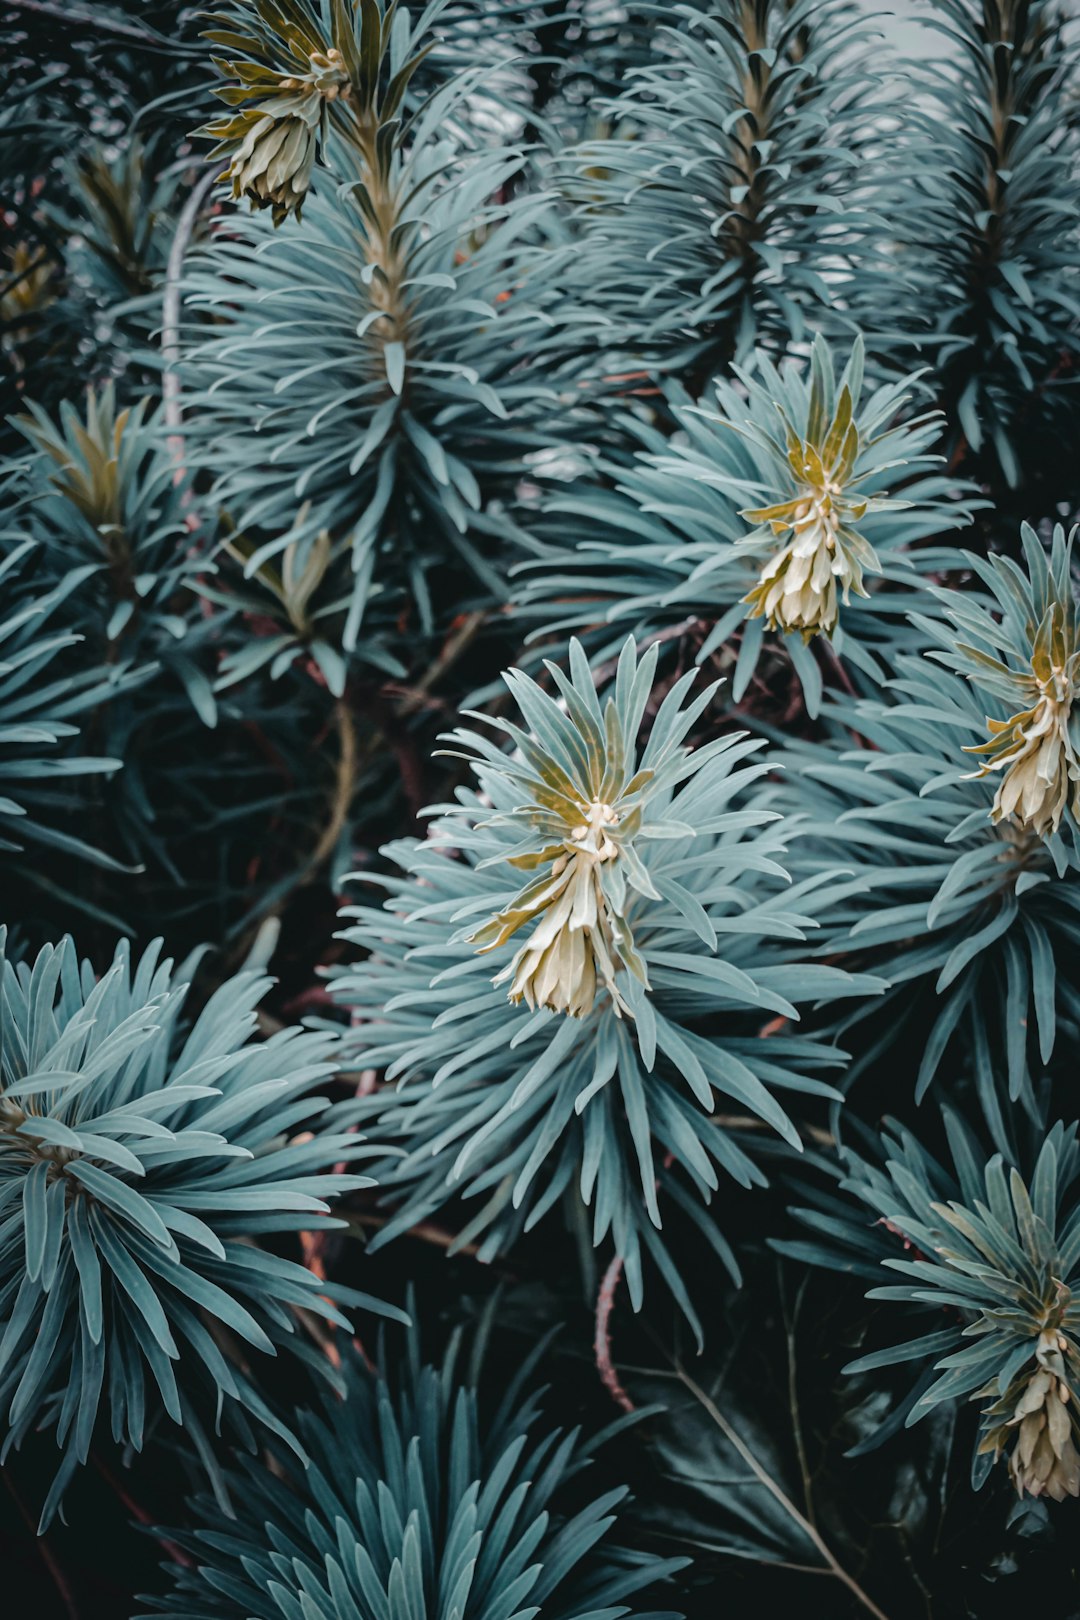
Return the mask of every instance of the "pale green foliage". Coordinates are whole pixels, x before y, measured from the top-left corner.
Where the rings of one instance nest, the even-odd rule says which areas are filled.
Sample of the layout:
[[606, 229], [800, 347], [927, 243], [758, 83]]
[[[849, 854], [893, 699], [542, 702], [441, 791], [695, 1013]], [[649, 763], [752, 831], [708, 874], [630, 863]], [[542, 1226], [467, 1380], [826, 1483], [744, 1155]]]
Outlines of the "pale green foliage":
[[231, 1617], [240, 1613], [324, 1620], [371, 1614], [394, 1620], [441, 1614], [465, 1620], [512, 1620], [532, 1613], [563, 1620], [605, 1615], [633, 1620], [680, 1620], [678, 1613], [637, 1607], [647, 1587], [650, 1595], [686, 1562], [620, 1547], [611, 1537], [627, 1492], [614, 1489], [580, 1504], [573, 1485], [597, 1448], [574, 1432], [540, 1429], [540, 1399], [523, 1391], [537, 1357], [530, 1354], [497, 1407], [471, 1387], [478, 1367], [459, 1369], [456, 1343], [440, 1367], [420, 1366], [415, 1338], [388, 1378], [375, 1377], [351, 1354], [344, 1367], [347, 1397], [295, 1415], [308, 1463], [278, 1450], [273, 1471], [244, 1457], [233, 1481], [239, 1516], [223, 1533], [214, 1499], [203, 1495], [193, 1503], [194, 1528], [181, 1536], [194, 1557], [188, 1567], [172, 1565], [173, 1589], [154, 1604], [154, 1613]]
[[778, 630], [802, 687], [809, 712], [816, 715], [822, 692], [821, 662], [805, 644], [820, 633], [851, 671], [877, 686], [891, 650], [911, 637], [904, 620], [923, 572], [948, 565], [948, 553], [922, 544], [970, 520], [967, 492], [937, 467], [941, 419], [935, 411], [912, 412], [922, 385], [919, 373], [881, 387], [864, 380], [864, 341], [857, 337], [842, 367], [831, 345], [817, 338], [808, 365], [791, 362], [777, 368], [761, 351], [714, 385], [715, 404], [692, 406], [672, 390], [675, 436], [626, 420], [636, 452], [630, 461], [600, 460], [595, 476], [549, 487], [543, 512], [526, 533], [526, 543], [537, 559], [521, 565], [514, 590], [522, 613], [546, 630], [628, 627], [649, 634], [692, 618], [704, 632], [698, 660], [720, 653], [733, 663], [732, 697], [741, 702], [769, 645], [767, 631]]
[[933, 654], [1013, 711], [1006, 719], [987, 716], [990, 741], [965, 749], [981, 760], [980, 775], [1001, 773], [991, 814], [993, 821], [1009, 820], [1040, 835], [1058, 831], [1067, 807], [1075, 822], [1080, 804], [1080, 710], [1074, 715], [1080, 667], [1080, 638], [1072, 566], [1073, 533], [1068, 539], [1060, 526], [1055, 529], [1049, 555], [1030, 526], [1022, 526], [1024, 567], [1006, 556], [981, 559], [966, 552], [964, 560], [990, 593], [983, 601], [973, 592], [934, 592], [953, 630], [967, 639], [956, 644], [953, 634], [943, 635], [940, 623], [921, 617], [915, 621], [932, 642], [944, 643], [944, 651]]
[[[310, 1092], [333, 1074], [331, 1039], [287, 1028], [261, 1045], [253, 1041], [254, 1010], [269, 982], [253, 971], [224, 983], [188, 1029], [182, 1020], [192, 963], [174, 972], [156, 944], [137, 962], [123, 945], [100, 980], [67, 939], [28, 963], [0, 958], [0, 1398], [7, 1416], [5, 1452], [41, 1426], [54, 1426], [64, 1459], [42, 1514], [48, 1522], [75, 1467], [85, 1461], [106, 1412], [115, 1441], [140, 1449], [159, 1405], [211, 1459], [206, 1420], [218, 1405], [243, 1439], [254, 1421], [290, 1439], [260, 1393], [245, 1355], [287, 1348], [325, 1373], [330, 1366], [304, 1342], [297, 1307], [347, 1325], [324, 1285], [306, 1268], [252, 1242], [261, 1234], [334, 1226], [327, 1200], [366, 1183], [343, 1166], [370, 1153], [356, 1136], [335, 1132], [327, 1100]], [[372, 1304], [367, 1298], [332, 1286], [337, 1303]], [[307, 1141], [299, 1131], [325, 1115]]]
[[903, 1280], [871, 1289], [869, 1298], [899, 1302], [934, 1321], [930, 1331], [894, 1347], [871, 1352], [851, 1364], [850, 1373], [915, 1362], [921, 1369], [918, 1383], [902, 1409], [912, 1424], [942, 1402], [969, 1400], [981, 1403], [979, 1440], [973, 1462], [973, 1483], [981, 1485], [992, 1462], [1006, 1453], [1017, 1491], [1056, 1498], [1080, 1495], [1080, 1303], [1080, 1210], [1076, 1197], [1080, 1160], [1075, 1125], [1054, 1124], [1041, 1144], [1028, 1182], [997, 1153], [986, 1159], [974, 1135], [956, 1115], [947, 1112], [945, 1121], [954, 1169], [942, 1166], [908, 1130], [889, 1120], [882, 1137], [883, 1166], [848, 1152], [842, 1186], [875, 1216], [879, 1231], [871, 1233], [852, 1212], [799, 1211], [816, 1235], [813, 1242], [783, 1245], [804, 1260], [849, 1268], [853, 1255], [864, 1277], [883, 1267]]
[[[746, 1187], [765, 1178], [738, 1138], [713, 1117], [723, 1096], [758, 1117], [796, 1148], [800, 1140], [776, 1092], [833, 1096], [821, 1074], [842, 1067], [843, 1054], [812, 1035], [758, 1035], [768, 1018], [798, 1019], [797, 1005], [876, 993], [881, 981], [807, 963], [803, 945], [832, 873], [787, 887], [784, 828], [751, 794], [769, 764], [747, 762], [761, 743], [731, 732], [692, 752], [680, 741], [712, 699], [709, 690], [689, 701], [693, 672], [649, 702], [658, 651], [638, 655], [628, 642], [618, 660], [611, 701], [599, 702], [584, 655], [576, 649], [556, 680], [559, 703], [518, 671], [507, 676], [526, 726], [499, 720], [513, 753], [472, 732], [454, 734], [475, 762], [476, 787], [462, 790], [422, 841], [402, 840], [385, 851], [394, 864], [384, 908], [355, 906], [346, 938], [371, 955], [335, 978], [335, 993], [354, 1013], [347, 1051], [356, 1067], [374, 1066], [400, 1085], [355, 1105], [388, 1152], [375, 1173], [400, 1206], [375, 1241], [384, 1243], [459, 1194], [482, 1201], [459, 1238], [479, 1237], [483, 1256], [499, 1254], [562, 1199], [591, 1205], [593, 1241], [611, 1239], [624, 1262], [635, 1307], [643, 1300], [643, 1260], [650, 1255], [691, 1320], [697, 1321], [690, 1294], [661, 1228], [665, 1206], [677, 1205], [696, 1222], [727, 1268], [737, 1274], [736, 1256], [705, 1209], [725, 1174]], [[543, 888], [520, 895], [518, 859], [536, 859], [550, 871], [610, 837], [612, 853], [586, 856], [592, 899], [613, 944], [585, 980], [576, 977], [594, 913], [543, 907]], [[593, 783], [625, 784], [621, 826], [587, 812]], [[631, 752], [643, 715], [655, 704], [647, 741]], [[533, 929], [516, 954], [509, 924]], [[563, 933], [554, 950], [545, 941], [553, 915]], [[579, 793], [583, 819], [578, 829], [567, 821]], [[517, 1006], [507, 1006], [506, 979], [521, 992]], [[570, 976], [558, 985], [545, 976], [550, 965]]]

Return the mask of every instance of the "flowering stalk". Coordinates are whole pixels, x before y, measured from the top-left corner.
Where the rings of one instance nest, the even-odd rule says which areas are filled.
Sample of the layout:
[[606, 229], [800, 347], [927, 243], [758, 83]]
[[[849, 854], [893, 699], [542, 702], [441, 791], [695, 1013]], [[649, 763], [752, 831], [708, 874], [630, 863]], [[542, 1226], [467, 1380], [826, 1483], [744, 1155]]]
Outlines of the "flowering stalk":
[[[567, 830], [563, 840], [536, 855], [514, 858], [510, 864], [526, 869], [545, 862], [546, 869], [520, 890], [509, 907], [469, 937], [485, 952], [497, 948], [528, 922], [539, 920], [536, 930], [492, 982], [498, 984], [510, 981], [509, 1000], [547, 1007], [581, 1018], [593, 1009], [598, 981], [610, 993], [617, 1016], [630, 1011], [617, 986], [617, 972], [628, 966], [648, 989], [647, 975], [633, 947], [629, 929], [614, 910], [605, 892], [602, 867], [619, 859], [619, 810], [597, 798], [587, 803], [573, 796], [565, 798], [563, 809], [567, 815], [581, 814], [585, 819]], [[574, 785], [567, 782], [568, 794], [574, 795]]]
[[317, 156], [324, 156], [333, 113], [338, 115], [338, 128], [353, 144], [370, 147], [370, 137], [396, 116], [410, 79], [429, 49], [406, 49], [399, 71], [389, 72], [390, 33], [397, 7], [366, 0], [351, 8], [339, 3], [331, 8], [329, 38], [320, 15], [304, 0], [284, 7], [275, 0], [254, 0], [254, 4], [215, 16], [207, 38], [241, 55], [214, 61], [220, 73], [234, 81], [215, 92], [234, 112], [206, 125], [203, 133], [219, 140], [210, 158], [229, 158], [221, 178], [231, 180], [234, 198], [247, 196], [253, 209], [271, 208], [275, 227], [291, 213], [300, 218]]
[[743, 510], [741, 515], [757, 527], [739, 544], [768, 552], [757, 583], [745, 597], [749, 618], [765, 617], [771, 630], [800, 633], [805, 643], [818, 634], [832, 635], [837, 628], [840, 596], [846, 605], [852, 592], [865, 598], [864, 572], [881, 573], [881, 564], [871, 544], [857, 527], [867, 514], [902, 507], [905, 503], [861, 490], [867, 474], [857, 466], [863, 451], [874, 441], [863, 437], [855, 412], [862, 386], [863, 346], [858, 338], [838, 387], [834, 383], [827, 345], [818, 337], [812, 352], [811, 379], [804, 422], [795, 423], [778, 399], [772, 402], [784, 451], [770, 435], [769, 448], [790, 492], [783, 499]]
[[574, 641], [570, 649], [571, 680], [555, 664], [546, 664], [563, 697], [566, 712], [517, 670], [506, 678], [533, 733], [502, 722], [515, 742], [520, 760], [496, 755], [501, 773], [514, 784], [518, 801], [512, 809], [493, 811], [487, 822], [522, 826], [524, 837], [506, 858], [507, 866], [535, 874], [492, 919], [462, 936], [483, 952], [496, 950], [526, 925], [537, 926], [493, 982], [509, 984], [509, 1000], [583, 1017], [592, 1011], [599, 990], [606, 991], [617, 1016], [633, 1015], [617, 978], [626, 969], [648, 991], [648, 972], [635, 946], [628, 915], [634, 894], [660, 900], [637, 845], [650, 839], [676, 837], [691, 831], [680, 823], [655, 815], [655, 800], [705, 762], [707, 750], [694, 755], [678, 743], [716, 687], [712, 687], [681, 715], [673, 708], [662, 732], [662, 746], [651, 743], [639, 762], [635, 743], [658, 656], [654, 645], [638, 665], [632, 641], [627, 643], [620, 658], [615, 692], [601, 709], [582, 648]]
[[341, 94], [348, 95], [349, 83], [340, 52], [331, 48], [309, 53], [307, 71], [299, 74], [281, 74], [246, 63], [221, 64], [241, 78], [241, 86], [219, 90], [217, 94], [232, 103], [255, 95], [257, 103], [207, 125], [206, 133], [219, 138], [210, 158], [228, 157], [229, 161], [220, 178], [231, 180], [234, 199], [247, 196], [253, 209], [270, 207], [277, 226], [292, 212], [300, 219], [319, 145], [325, 144], [329, 104]]
[[[985, 1414], [990, 1423], [979, 1447], [980, 1454], [991, 1454], [996, 1460], [1011, 1443], [1008, 1469], [1019, 1495], [1048, 1496], [1057, 1501], [1080, 1495], [1080, 1456], [1075, 1441], [1080, 1425], [1080, 1413], [1071, 1383], [1080, 1377], [1080, 1358], [1071, 1339], [1061, 1331], [1060, 1324], [1071, 1298], [1069, 1290], [1058, 1282], [1053, 1324], [1040, 1330], [1034, 1348], [1035, 1367], [1026, 1366]], [[997, 1395], [999, 1386], [995, 1380], [980, 1394]]]
[[[963, 558], [991, 594], [981, 597], [972, 592], [935, 591], [953, 628], [946, 634], [940, 625], [933, 637], [944, 649], [933, 655], [965, 677], [984, 697], [999, 700], [998, 713], [985, 716], [989, 739], [963, 750], [980, 757], [980, 767], [967, 780], [1001, 773], [989, 816], [1044, 839], [1057, 833], [1066, 811], [1080, 812], [1080, 716], [1075, 703], [1080, 675], [1080, 631], [1071, 574], [1072, 536], [1057, 527], [1048, 552], [1033, 530], [1025, 524], [1021, 530], [1025, 568], [997, 555], [986, 560], [964, 552]], [[919, 626], [934, 630], [933, 620], [919, 619]]]
[[[943, 1120], [956, 1172], [951, 1172], [908, 1131], [888, 1120], [884, 1137], [885, 1163], [875, 1164], [848, 1152], [845, 1188], [879, 1217], [875, 1225], [901, 1238], [904, 1252], [868, 1241], [865, 1224], [850, 1230], [857, 1251], [873, 1247], [894, 1281], [871, 1290], [867, 1297], [900, 1302], [929, 1314], [926, 1334], [869, 1354], [850, 1364], [846, 1372], [876, 1371], [887, 1365], [921, 1362], [938, 1375], [910, 1403], [909, 1425], [947, 1401], [979, 1402], [979, 1435], [971, 1466], [976, 1489], [997, 1461], [1007, 1455], [1009, 1473], [1020, 1496], [1080, 1496], [1080, 1304], [1078, 1262], [1080, 1255], [1080, 1151], [1076, 1126], [1057, 1122], [1046, 1129], [1028, 1181], [998, 1153], [985, 1157], [977, 1137], [948, 1109]], [[837, 1250], [820, 1254], [825, 1263], [850, 1269], [853, 1253], [846, 1234]]]
[[1028, 700], [1028, 705], [1005, 720], [986, 719], [991, 740], [964, 750], [985, 758], [975, 777], [1002, 772], [991, 813], [994, 823], [1011, 817], [1022, 826], [1044, 836], [1057, 831], [1066, 809], [1080, 811], [1080, 755], [1070, 729], [1080, 649], [1075, 644], [1075, 626], [1067, 627], [1066, 607], [1059, 602], [1051, 603], [1036, 635], [1029, 675], [1016, 674], [1014, 685]]

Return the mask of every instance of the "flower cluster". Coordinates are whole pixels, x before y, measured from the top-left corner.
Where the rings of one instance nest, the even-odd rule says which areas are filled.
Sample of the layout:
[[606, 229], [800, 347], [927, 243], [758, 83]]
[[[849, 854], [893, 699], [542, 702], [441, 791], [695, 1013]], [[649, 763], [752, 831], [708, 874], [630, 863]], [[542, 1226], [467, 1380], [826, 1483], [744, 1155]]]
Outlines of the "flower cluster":
[[[504, 1251], [565, 1195], [591, 1206], [595, 1243], [613, 1238], [635, 1307], [642, 1303], [644, 1259], [651, 1255], [692, 1323], [695, 1310], [662, 1231], [664, 1207], [680, 1206], [733, 1275], [738, 1265], [708, 1206], [724, 1175], [747, 1187], [764, 1177], [740, 1140], [716, 1117], [718, 1096], [728, 1097], [797, 1148], [800, 1142], [776, 1094], [786, 1089], [823, 1097], [835, 1094], [823, 1077], [845, 1061], [837, 1047], [793, 1030], [800, 1005], [878, 992], [882, 981], [807, 962], [801, 943], [835, 871], [826, 869], [790, 887], [782, 864], [788, 829], [750, 790], [769, 769], [757, 740], [730, 732], [691, 750], [684, 741], [714, 696], [710, 687], [689, 701], [693, 671], [662, 693], [653, 687], [658, 648], [639, 658], [631, 641], [621, 650], [609, 695], [599, 697], [583, 650], [572, 644], [568, 670], [548, 664], [556, 696], [515, 670], [506, 677], [526, 725], [495, 718], [512, 750], [467, 730], [451, 738], [475, 770], [476, 789], [463, 788], [424, 838], [389, 845], [385, 906], [358, 905], [345, 937], [365, 954], [361, 967], [339, 971], [334, 990], [352, 1014], [349, 1062], [380, 1071], [387, 1082], [354, 1106], [386, 1151], [374, 1173], [397, 1208], [373, 1241], [384, 1244], [459, 1195], [478, 1204], [464, 1230], [487, 1257]], [[779, 1014], [786, 1026], [762, 1042], [761, 1024]]]
[[486, 820], [520, 830], [522, 840], [506, 858], [508, 867], [537, 873], [494, 918], [466, 936], [484, 952], [494, 951], [529, 923], [537, 926], [493, 981], [510, 983], [510, 1000], [582, 1017], [593, 1009], [598, 985], [609, 994], [615, 1014], [632, 1013], [617, 981], [626, 969], [648, 990], [648, 971], [635, 946], [629, 917], [634, 895], [661, 900], [639, 848], [648, 840], [679, 838], [691, 830], [669, 813], [672, 789], [707, 763], [707, 751], [691, 752], [681, 740], [715, 693], [713, 685], [682, 713], [674, 709], [660, 746], [651, 745], [638, 763], [637, 734], [650, 695], [657, 654], [652, 649], [636, 670], [629, 644], [620, 661], [616, 689], [601, 708], [580, 643], [570, 646], [570, 679], [553, 662], [546, 665], [562, 698], [566, 711], [518, 670], [508, 673], [507, 682], [533, 732], [499, 721], [516, 745], [518, 757], [499, 761], [502, 774], [518, 790], [519, 802], [509, 811], [494, 810]]
[[210, 159], [229, 159], [221, 178], [231, 180], [234, 198], [247, 197], [253, 209], [271, 208], [275, 227], [291, 214], [300, 219], [317, 157], [325, 152], [333, 110], [347, 113], [340, 126], [354, 135], [360, 122], [392, 118], [425, 51], [412, 49], [423, 23], [413, 32], [398, 30], [392, 69], [387, 72], [396, 4], [385, 10], [374, 0], [359, 6], [335, 5], [328, 16], [307, 0], [258, 0], [210, 17], [213, 25], [205, 37], [236, 54], [214, 62], [220, 73], [232, 81], [214, 92], [232, 111], [206, 125], [201, 133], [218, 141]]
[[867, 514], [901, 507], [906, 503], [864, 490], [869, 470], [858, 465], [865, 448], [876, 441], [861, 430], [856, 411], [862, 392], [863, 350], [860, 338], [837, 385], [826, 342], [819, 337], [813, 345], [805, 415], [793, 420], [776, 395], [772, 402], [777, 425], [776, 435], [762, 434], [752, 422], [728, 425], [751, 436], [767, 452], [775, 468], [778, 490], [787, 485], [790, 492], [766, 505], [744, 509], [741, 515], [757, 526], [740, 544], [757, 552], [767, 549], [758, 584], [745, 596], [750, 618], [765, 617], [771, 630], [800, 633], [805, 643], [818, 634], [833, 635], [838, 622], [840, 597], [847, 605], [852, 591], [865, 598], [864, 572], [881, 573], [881, 563], [871, 544], [857, 528]]
[[1029, 752], [1018, 755], [995, 791], [993, 769], [964, 770], [964, 750], [982, 751], [988, 713], [991, 733], [1004, 736], [1012, 707], [1051, 659], [1070, 681], [1076, 664], [1067, 540], [1059, 529], [1048, 553], [1030, 528], [1024, 535], [1026, 569], [1012, 560], [961, 555], [991, 591], [934, 589], [941, 612], [910, 616], [926, 654], [899, 656], [880, 698], [857, 701], [837, 694], [826, 713], [831, 740], [792, 746], [781, 758], [787, 768], [774, 793], [778, 809], [809, 816], [790, 861], [794, 873], [818, 871], [822, 863], [849, 864], [853, 876], [834, 890], [822, 919], [826, 952], [850, 954], [888, 979], [895, 1016], [920, 1026], [917, 1095], [922, 1093], [960, 1042], [967, 1042], [988, 1115], [1000, 1114], [993, 1072], [1003, 1066], [1012, 1098], [1030, 1092], [1039, 1068], [1062, 1050], [1076, 1015], [1075, 943], [1080, 916], [1080, 850], [1075, 819], [1061, 807], [1076, 735], [1072, 706]]
[[[1080, 1356], [1075, 1338], [1061, 1331], [1071, 1292], [1059, 1283], [1050, 1313], [1057, 1320], [1039, 1331], [1034, 1348], [1034, 1368], [1029, 1361], [996, 1402], [987, 1409], [987, 1430], [980, 1447], [996, 1459], [1011, 1445], [1009, 1471], [1019, 1494], [1048, 1495], [1054, 1500], [1080, 1496], [1080, 1453], [1075, 1442], [1080, 1435]], [[995, 1395], [1000, 1385], [992, 1382], [981, 1394]]]
[[715, 382], [709, 404], [692, 405], [679, 385], [666, 383], [662, 409], [671, 426], [627, 414], [619, 423], [633, 454], [598, 458], [595, 475], [555, 481], [527, 535], [532, 558], [522, 566], [515, 590], [521, 611], [557, 640], [574, 628], [601, 658], [613, 651], [613, 625], [644, 638], [681, 628], [699, 659], [733, 667], [731, 695], [738, 703], [775, 657], [777, 631], [811, 716], [821, 708], [822, 664], [810, 644], [820, 635], [847, 670], [872, 689], [879, 685], [897, 648], [916, 641], [906, 618], [922, 575], [947, 572], [954, 555], [932, 543], [971, 519], [967, 489], [939, 465], [940, 413], [912, 408], [921, 384], [918, 371], [873, 388], [863, 386], [864, 348], [859, 338], [844, 359], [818, 337], [806, 364], [791, 360], [777, 366], [760, 349]]
[[220, 178], [231, 180], [233, 197], [247, 197], [253, 209], [269, 207], [276, 227], [292, 212], [300, 219], [319, 145], [325, 139], [329, 103], [348, 90], [349, 82], [339, 50], [310, 50], [305, 72], [285, 74], [249, 63], [227, 63], [227, 70], [240, 78], [241, 86], [216, 91], [225, 100], [257, 98], [255, 106], [240, 106], [238, 110], [207, 125], [206, 133], [219, 139], [210, 160], [227, 157], [228, 163]]
[[1024, 524], [1021, 535], [1027, 571], [1000, 555], [985, 560], [965, 553], [965, 561], [988, 588], [990, 596], [937, 592], [948, 617], [964, 639], [938, 656], [1011, 711], [1004, 717], [987, 716], [988, 741], [964, 749], [983, 760], [977, 775], [999, 777], [991, 813], [992, 821], [1010, 820], [1041, 837], [1058, 831], [1066, 811], [1080, 812], [1080, 707], [1073, 711], [1080, 684], [1080, 633], [1071, 567], [1073, 538], [1057, 527], [1048, 554], [1033, 530]]

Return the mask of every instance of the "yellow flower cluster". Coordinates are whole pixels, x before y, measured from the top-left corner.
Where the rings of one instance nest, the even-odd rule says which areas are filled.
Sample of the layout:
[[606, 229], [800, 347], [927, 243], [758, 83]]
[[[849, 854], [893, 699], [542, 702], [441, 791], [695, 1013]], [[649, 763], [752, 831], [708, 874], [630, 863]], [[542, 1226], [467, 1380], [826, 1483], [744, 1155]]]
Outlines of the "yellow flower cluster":
[[239, 94], [258, 96], [258, 104], [210, 126], [208, 132], [223, 138], [214, 155], [228, 151], [231, 159], [221, 178], [231, 180], [234, 198], [247, 197], [254, 208], [270, 207], [277, 225], [291, 212], [299, 216], [308, 191], [327, 105], [348, 91], [350, 81], [340, 52], [333, 48], [309, 54], [309, 72], [304, 75], [280, 75], [261, 68], [238, 66], [236, 71], [250, 81]]

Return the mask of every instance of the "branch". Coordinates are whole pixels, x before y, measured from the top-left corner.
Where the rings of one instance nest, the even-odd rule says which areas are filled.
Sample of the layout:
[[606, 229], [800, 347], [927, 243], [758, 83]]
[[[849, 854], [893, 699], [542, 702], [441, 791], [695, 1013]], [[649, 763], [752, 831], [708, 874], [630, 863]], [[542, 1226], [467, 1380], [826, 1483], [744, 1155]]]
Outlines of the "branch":
[[332, 854], [347, 820], [356, 784], [357, 768], [357, 737], [355, 723], [347, 701], [342, 698], [337, 700], [335, 714], [339, 736], [339, 760], [329, 819], [308, 863], [308, 877], [312, 876]]
[[183, 473], [183, 456], [181, 388], [178, 366], [180, 358], [179, 329], [180, 307], [180, 280], [185, 255], [203, 202], [216, 177], [215, 167], [209, 167], [193, 187], [182, 210], [170, 248], [164, 287], [161, 341], [163, 363], [162, 392], [169, 447], [177, 463], [178, 473]]
[[673, 1368], [677, 1377], [700, 1404], [759, 1482], [798, 1526], [820, 1555], [829, 1572], [844, 1585], [875, 1620], [889, 1619], [841, 1565], [814, 1525], [804, 1516], [762, 1465], [706, 1392], [697, 1384], [678, 1362], [674, 1360]]
[[421, 678], [406, 688], [401, 688], [401, 696], [396, 706], [396, 714], [405, 718], [423, 707], [428, 693], [471, 644], [486, 621], [487, 616], [482, 610], [463, 614], [448, 636], [440, 652]]
[[[70, 1620], [80, 1620], [78, 1607], [73, 1592], [65, 1574], [52, 1551], [47, 1536], [43, 1534], [36, 1537], [36, 1544], [42, 1560], [53, 1582], [59, 1597]], [[8, 1469], [2, 1469], [1, 1473], [20, 1516], [32, 1536], [35, 1530], [33, 1519], [18, 1494]]]

